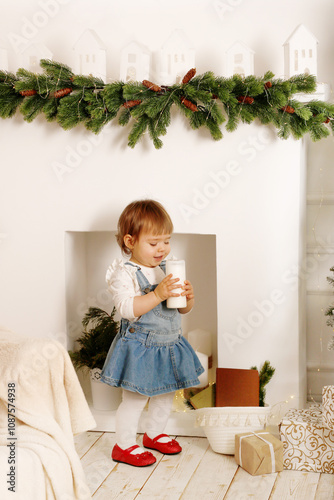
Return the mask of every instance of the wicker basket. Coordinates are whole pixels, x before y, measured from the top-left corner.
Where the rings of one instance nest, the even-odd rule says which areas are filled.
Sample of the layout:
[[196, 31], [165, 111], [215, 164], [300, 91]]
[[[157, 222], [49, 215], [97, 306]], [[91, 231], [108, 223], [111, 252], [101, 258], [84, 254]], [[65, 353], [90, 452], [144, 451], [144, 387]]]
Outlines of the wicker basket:
[[270, 412], [270, 406], [264, 407], [223, 407], [203, 408], [196, 410], [197, 416], [194, 425], [202, 427], [213, 451], [224, 454], [233, 455], [235, 451], [235, 434], [251, 431], [262, 430], [267, 423]]

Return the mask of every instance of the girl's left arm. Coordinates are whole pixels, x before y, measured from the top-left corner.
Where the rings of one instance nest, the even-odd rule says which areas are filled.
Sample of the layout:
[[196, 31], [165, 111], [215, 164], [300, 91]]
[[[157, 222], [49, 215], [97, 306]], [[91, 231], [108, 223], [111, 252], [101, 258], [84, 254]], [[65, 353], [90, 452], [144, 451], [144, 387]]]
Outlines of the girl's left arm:
[[180, 308], [178, 309], [181, 314], [185, 314], [189, 312], [190, 312], [194, 305], [194, 291], [191, 283], [187, 280], [185, 280], [183, 288], [184, 291], [180, 294], [183, 296], [186, 296], [187, 300], [187, 304], [184, 308]]

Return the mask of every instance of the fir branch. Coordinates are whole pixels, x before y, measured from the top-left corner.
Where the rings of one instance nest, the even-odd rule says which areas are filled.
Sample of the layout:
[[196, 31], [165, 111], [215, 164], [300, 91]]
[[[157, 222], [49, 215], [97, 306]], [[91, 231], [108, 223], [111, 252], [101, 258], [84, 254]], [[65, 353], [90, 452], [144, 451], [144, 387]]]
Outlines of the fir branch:
[[120, 126], [126, 126], [129, 122], [131, 118], [131, 114], [129, 109], [123, 109], [120, 114], [118, 122]]
[[58, 123], [66, 130], [70, 129], [76, 126], [81, 122], [86, 121], [89, 117], [89, 113], [87, 109], [88, 104], [84, 99], [84, 94], [81, 92], [77, 92], [66, 96], [62, 98], [58, 108], [57, 119]]
[[69, 80], [73, 83], [74, 87], [81, 88], [86, 87], [84, 88], [91, 89], [104, 89], [105, 85], [102, 79], [98, 78], [95, 77], [91, 75], [87, 76], [81, 75], [75, 75]]
[[87, 367], [91, 369], [96, 368], [102, 368], [111, 344], [118, 332], [119, 324], [113, 319], [116, 311], [114, 308], [110, 315], [105, 311], [99, 308], [90, 307], [82, 320], [82, 324], [84, 328], [82, 335], [77, 341], [79, 345], [79, 349], [75, 351], [69, 351], [69, 354], [75, 367], [80, 368]]
[[87, 103], [86, 112], [90, 115], [85, 122], [85, 127], [93, 132], [97, 134], [101, 131], [104, 126], [116, 116], [118, 109], [113, 112], [109, 112], [106, 106], [103, 96], [100, 92], [91, 91], [86, 93], [84, 98]]
[[20, 108], [21, 113], [23, 114], [24, 118], [27, 122], [32, 122], [36, 118], [38, 114], [42, 112], [43, 108], [47, 101], [42, 97], [37, 94], [32, 96], [25, 98]]
[[[275, 368], [271, 366], [269, 361], [265, 361], [260, 369], [259, 374], [260, 393], [259, 400], [259, 406], [265, 406], [265, 401], [266, 391], [265, 387], [269, 382], [273, 376], [275, 372]], [[252, 369], [257, 370], [257, 367], [253, 366], [249, 369]]]
[[46, 75], [39, 75], [26, 70], [21, 68], [17, 73], [18, 78], [15, 82], [15, 90], [18, 92], [29, 90], [35, 90], [39, 96], [48, 97], [50, 90], [49, 84], [49, 80]]
[[40, 60], [40, 65], [44, 71], [45, 74], [51, 79], [58, 81], [60, 80], [66, 82], [70, 82], [74, 76], [74, 74], [71, 69], [66, 65], [62, 63], [56, 61], [45, 59]]
[[218, 124], [212, 117], [208, 116], [206, 120], [204, 122], [205, 125], [208, 129], [213, 139], [217, 141], [222, 139], [223, 135]]
[[287, 80], [287, 84], [290, 84], [291, 86], [290, 90], [291, 94], [296, 93], [311, 93], [315, 91], [316, 89], [316, 79], [314, 75], [303, 74], [294, 76]]
[[146, 116], [148, 115], [143, 115], [135, 122], [130, 133], [128, 137], [128, 145], [133, 149], [147, 129], [150, 119]]
[[18, 81], [14, 74], [8, 72], [0, 71], [0, 118], [11, 118], [15, 114], [17, 109], [20, 105], [25, 98], [15, 91], [15, 83]]
[[43, 108], [43, 112], [45, 116], [47, 121], [50, 122], [56, 120], [58, 111], [59, 99], [54, 98], [50, 98], [45, 101]]
[[150, 119], [148, 123], [148, 128], [150, 136], [156, 149], [159, 149], [164, 145], [159, 137], [159, 133], [154, 120], [152, 119]]
[[120, 108], [126, 100], [123, 97], [123, 89], [124, 85], [123, 82], [116, 82], [111, 84], [107, 84], [101, 94], [104, 100], [106, 106], [109, 112], [115, 116], [116, 116]]

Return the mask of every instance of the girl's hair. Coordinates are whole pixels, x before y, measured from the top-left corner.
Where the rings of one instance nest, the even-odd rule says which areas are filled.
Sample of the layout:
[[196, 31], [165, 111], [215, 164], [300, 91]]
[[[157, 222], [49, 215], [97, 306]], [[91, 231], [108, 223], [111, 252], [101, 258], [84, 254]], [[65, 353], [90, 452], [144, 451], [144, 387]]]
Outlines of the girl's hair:
[[155, 235], [166, 234], [171, 234], [173, 231], [173, 225], [170, 217], [162, 205], [158, 202], [153, 200], [148, 199], [146, 200], [134, 201], [127, 206], [123, 211], [118, 222], [118, 232], [116, 236], [117, 241], [122, 250], [125, 255], [131, 255], [131, 250], [124, 245], [124, 236], [127, 234], [131, 235], [134, 239], [135, 242], [142, 231], [151, 232]]

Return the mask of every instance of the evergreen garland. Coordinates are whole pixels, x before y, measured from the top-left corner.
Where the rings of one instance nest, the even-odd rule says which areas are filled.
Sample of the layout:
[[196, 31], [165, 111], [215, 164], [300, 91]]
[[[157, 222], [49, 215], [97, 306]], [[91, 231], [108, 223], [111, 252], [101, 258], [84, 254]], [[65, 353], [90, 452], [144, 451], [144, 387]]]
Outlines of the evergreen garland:
[[312, 140], [317, 141], [334, 132], [334, 104], [313, 99], [306, 103], [298, 102], [298, 93], [312, 94], [316, 89], [316, 78], [312, 75], [301, 74], [285, 80], [274, 78], [274, 74], [269, 71], [262, 77], [235, 75], [229, 78], [217, 77], [210, 71], [197, 76], [194, 68], [188, 71], [181, 83], [168, 86], [160, 86], [148, 81], [124, 83], [120, 81], [106, 84], [100, 79], [93, 76], [75, 75], [69, 67], [61, 63], [44, 59], [39, 62], [43, 70], [43, 74], [36, 74], [20, 68], [16, 74], [0, 70], [0, 118], [12, 118], [18, 109], [26, 121], [31, 122], [42, 112], [48, 121], [57, 121], [61, 127], [67, 130], [81, 124], [97, 135], [106, 124], [118, 116], [119, 125], [124, 126], [131, 122], [132, 127], [128, 137], [128, 145], [133, 148], [144, 134], [148, 133], [156, 149], [162, 148], [161, 136], [166, 135], [171, 119], [171, 110], [173, 105], [183, 114], [192, 129], [206, 127], [214, 140], [220, 140], [223, 136], [221, 127], [224, 122], [227, 132], [235, 131], [240, 122], [251, 123], [256, 119], [262, 124], [267, 125], [272, 124], [278, 131], [278, 136], [284, 140], [291, 136], [299, 140], [308, 132]]

